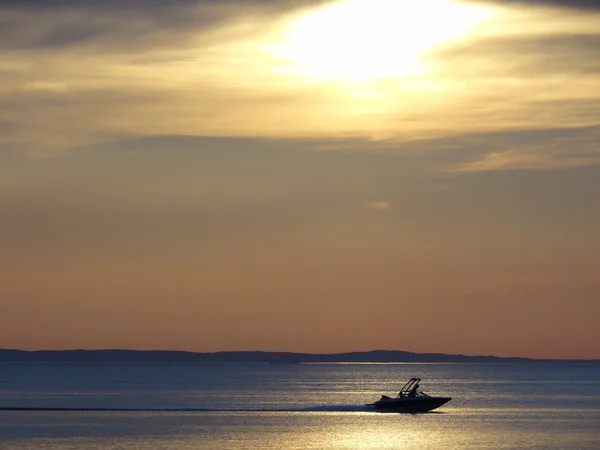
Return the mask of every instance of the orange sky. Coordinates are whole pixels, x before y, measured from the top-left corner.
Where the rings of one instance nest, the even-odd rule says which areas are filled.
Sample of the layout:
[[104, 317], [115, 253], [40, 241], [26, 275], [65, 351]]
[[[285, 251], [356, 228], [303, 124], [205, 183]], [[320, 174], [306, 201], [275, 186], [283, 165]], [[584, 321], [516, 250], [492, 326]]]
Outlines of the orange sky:
[[[0, 2], [0, 12], [14, 27], [0, 49], [0, 157], [0, 283], [0, 347], [27, 349], [106, 348], [328, 352], [380, 349], [547, 358], [600, 358], [600, 329], [594, 322], [600, 314], [600, 209], [595, 207], [600, 189], [600, 57], [599, 9], [565, 1], [496, 2], [475, 0], [462, 3], [427, 0], [420, 9], [385, 0], [316, 2], [300, 9], [283, 2], [192, 1], [144, 8], [137, 2], [90, 2], [57, 2], [51, 10], [35, 1]], [[390, 17], [405, 25], [399, 33]]]

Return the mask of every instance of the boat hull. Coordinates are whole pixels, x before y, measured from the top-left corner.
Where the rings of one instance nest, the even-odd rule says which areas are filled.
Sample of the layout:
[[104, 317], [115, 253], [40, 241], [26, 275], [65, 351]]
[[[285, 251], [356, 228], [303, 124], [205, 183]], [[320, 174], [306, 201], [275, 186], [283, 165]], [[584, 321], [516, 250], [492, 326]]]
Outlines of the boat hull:
[[421, 397], [411, 398], [383, 399], [374, 403], [369, 405], [373, 407], [378, 411], [385, 412], [412, 413], [422, 413], [431, 411], [443, 405], [452, 399], [448, 397], [429, 397], [425, 398]]

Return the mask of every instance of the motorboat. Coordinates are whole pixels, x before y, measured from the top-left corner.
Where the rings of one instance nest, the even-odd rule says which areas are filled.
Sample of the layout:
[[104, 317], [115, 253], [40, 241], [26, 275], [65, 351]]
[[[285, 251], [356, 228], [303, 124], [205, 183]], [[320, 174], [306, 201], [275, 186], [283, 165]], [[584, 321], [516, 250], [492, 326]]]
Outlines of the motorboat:
[[450, 401], [451, 397], [438, 397], [430, 396], [418, 390], [421, 378], [411, 378], [402, 388], [396, 398], [384, 395], [376, 402], [366, 405], [373, 407], [378, 411], [406, 413], [424, 413], [435, 409]]

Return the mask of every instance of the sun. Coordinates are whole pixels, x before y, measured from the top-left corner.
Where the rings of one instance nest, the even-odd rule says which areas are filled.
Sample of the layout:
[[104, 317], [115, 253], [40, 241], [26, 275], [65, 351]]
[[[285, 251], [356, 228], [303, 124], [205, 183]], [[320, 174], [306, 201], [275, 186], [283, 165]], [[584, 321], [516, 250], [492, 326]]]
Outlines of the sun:
[[287, 25], [285, 36], [275, 51], [279, 59], [283, 61], [282, 70], [320, 80], [336, 80], [340, 81], [363, 80], [405, 76], [423, 71], [422, 56], [431, 48], [444, 42], [456, 39], [469, 32], [486, 17], [486, 11], [475, 6], [441, 0], [344, 0], [315, 10], [297, 18]]

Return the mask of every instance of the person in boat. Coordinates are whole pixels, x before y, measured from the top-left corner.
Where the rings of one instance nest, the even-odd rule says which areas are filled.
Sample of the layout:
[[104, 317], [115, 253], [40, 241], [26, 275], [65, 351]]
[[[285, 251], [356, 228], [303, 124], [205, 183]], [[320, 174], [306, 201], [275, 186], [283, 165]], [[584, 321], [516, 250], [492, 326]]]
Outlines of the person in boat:
[[417, 389], [419, 388], [419, 384], [417, 383], [415, 383], [415, 384], [410, 391], [408, 396], [411, 397], [416, 397], [417, 395]]

